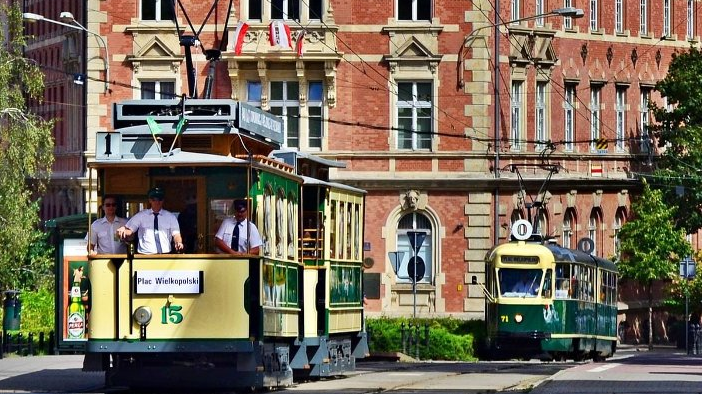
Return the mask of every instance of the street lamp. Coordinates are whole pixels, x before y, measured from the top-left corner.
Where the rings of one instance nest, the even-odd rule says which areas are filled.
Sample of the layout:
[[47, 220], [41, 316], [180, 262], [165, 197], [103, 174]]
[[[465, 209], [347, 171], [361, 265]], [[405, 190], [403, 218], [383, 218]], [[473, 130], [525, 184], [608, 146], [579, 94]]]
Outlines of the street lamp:
[[[496, 1], [494, 7], [495, 20], [493, 24], [479, 27], [471, 32], [464, 40], [458, 54], [457, 86], [461, 90], [465, 85], [463, 75], [465, 60], [465, 49], [478, 32], [487, 28], [494, 28], [494, 52], [495, 60], [493, 63], [493, 87], [494, 107], [493, 119], [494, 135], [493, 148], [495, 153], [493, 167], [495, 179], [500, 179], [499, 169], [500, 165], [500, 138], [499, 134], [500, 126], [500, 96], [498, 82], [500, 79], [499, 56], [500, 26], [536, 19], [552, 16], [557, 16], [575, 18], [580, 18], [584, 16], [584, 12], [581, 8], [569, 7], [558, 8], [549, 12], [508, 21], [500, 21], [500, 16], [499, 1]], [[493, 198], [493, 215], [494, 219], [493, 228], [493, 234], [494, 242], [497, 243], [499, 236], [499, 189], [496, 183]]]
[[[681, 260], [680, 263], [680, 268], [679, 270], [681, 278], [683, 278], [687, 281], [695, 277], [696, 273], [696, 263], [693, 258], [688, 257]], [[685, 348], [687, 353], [690, 354], [691, 352], [688, 341], [689, 335], [689, 326], [690, 322], [689, 311], [689, 283], [686, 283], [684, 288], [685, 292], [685, 320], [686, 318], [685, 327]]]
[[43, 21], [73, 29], [83, 31], [96, 37], [105, 49], [104, 70], [105, 68], [105, 93], [108, 93], [110, 79], [109, 68], [109, 51], [103, 37], [97, 33], [89, 30], [76, 20], [71, 12], [64, 11], [60, 13], [60, 21], [47, 18], [39, 14], [27, 12], [23, 13], [23, 19], [32, 22]]

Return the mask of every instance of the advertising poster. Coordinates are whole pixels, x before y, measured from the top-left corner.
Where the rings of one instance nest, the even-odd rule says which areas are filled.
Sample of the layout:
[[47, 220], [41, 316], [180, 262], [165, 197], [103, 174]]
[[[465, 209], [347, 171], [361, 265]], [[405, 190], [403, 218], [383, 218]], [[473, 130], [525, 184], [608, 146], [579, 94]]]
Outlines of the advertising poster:
[[63, 341], [87, 341], [87, 324], [91, 307], [90, 298], [91, 289], [88, 274], [89, 268], [87, 258], [87, 241], [80, 239], [64, 239], [63, 244], [63, 270], [62, 281], [60, 285], [62, 297], [60, 302], [62, 313], [60, 312], [63, 337]]

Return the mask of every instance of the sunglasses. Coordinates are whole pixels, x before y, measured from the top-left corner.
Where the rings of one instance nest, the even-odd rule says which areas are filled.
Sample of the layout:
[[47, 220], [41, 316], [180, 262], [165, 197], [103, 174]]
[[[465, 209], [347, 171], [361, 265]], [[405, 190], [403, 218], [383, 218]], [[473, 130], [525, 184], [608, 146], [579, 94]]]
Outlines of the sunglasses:
[[115, 207], [118, 205], [115, 203], [104, 203], [106, 204], [102, 204], [106, 207]]

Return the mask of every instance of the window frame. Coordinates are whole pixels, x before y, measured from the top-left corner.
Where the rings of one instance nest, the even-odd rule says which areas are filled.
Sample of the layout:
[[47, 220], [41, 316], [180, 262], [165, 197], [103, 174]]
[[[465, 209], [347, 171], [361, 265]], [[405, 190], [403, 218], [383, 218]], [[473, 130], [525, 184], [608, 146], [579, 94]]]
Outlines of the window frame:
[[[167, 19], [168, 15], [163, 14], [165, 13], [163, 6], [167, 6], [167, 0], [140, 0], [140, 21], [155, 21], [159, 22], [166, 21], [174, 21], [177, 13], [177, 9], [174, 9], [172, 19]], [[144, 15], [146, 5], [153, 3], [154, 13], [154, 19], [145, 19]]]
[[[166, 79], [162, 80], [152, 79], [143, 79], [139, 80], [140, 88], [140, 99], [143, 100], [156, 99], [154, 100], [168, 99], [172, 99], [177, 97], [175, 92], [176, 88], [176, 81]], [[172, 84], [173, 92], [170, 97], [161, 97], [163, 94], [168, 95], [168, 93], [163, 93], [161, 88], [161, 84]], [[152, 92], [154, 96], [153, 98], [145, 98], [144, 95], [145, 92]], [[147, 84], [151, 84], [151, 83], [155, 84], [153, 88], [148, 88], [143, 85]]]
[[[396, 146], [398, 150], [431, 150], [433, 142], [434, 114], [433, 90], [435, 82], [426, 80], [414, 81], [397, 80], [396, 84], [398, 92], [395, 111], [396, 117]], [[429, 126], [430, 128], [428, 137], [423, 137], [423, 132], [419, 132], [419, 120], [424, 120], [428, 117], [419, 114], [423, 110], [429, 109]], [[428, 85], [431, 95], [431, 101], [420, 100], [419, 93], [419, 85]], [[407, 138], [405, 134], [409, 131], [402, 128], [400, 119], [411, 119], [411, 126], [409, 132], [411, 138]], [[407, 85], [411, 85], [411, 93], [412, 101], [406, 100], [400, 100], [400, 92], [407, 91]], [[401, 116], [401, 110], [410, 109], [410, 116]], [[410, 140], [410, 147], [401, 146], [403, 142]]]
[[[299, 93], [300, 85], [298, 81], [280, 79], [282, 80], [269, 81], [268, 84], [269, 99], [268, 104], [269, 112], [283, 119], [284, 147], [295, 149], [300, 149], [300, 111], [301, 107], [299, 99]], [[273, 88], [274, 84], [281, 84], [282, 99], [273, 99]], [[294, 99], [289, 97], [289, 85], [296, 85], [298, 94]], [[281, 108], [281, 114], [274, 113], [274, 108]], [[297, 114], [292, 114], [289, 113], [292, 108], [297, 109]], [[297, 141], [297, 144], [291, 144], [292, 141]], [[291, 136], [293, 130], [296, 136]]]
[[648, 35], [648, 0], [640, 0], [640, 18], [639, 35], [641, 36]]
[[648, 128], [650, 121], [650, 111], [648, 107], [650, 100], [651, 89], [647, 87], [646, 88], [642, 87], [640, 90], [639, 112], [640, 112], [639, 116], [640, 138], [640, 148], [642, 152], [648, 152], [650, 148], [648, 142]]
[[615, 108], [616, 136], [615, 147], [616, 151], [621, 152], [625, 151], [625, 145], [624, 145], [626, 129], [626, 111], [627, 107], [626, 94], [628, 90], [626, 86], [616, 86], [615, 91]]
[[576, 89], [576, 85], [567, 83], [564, 86], [564, 142], [565, 140], [564, 150], [571, 152], [574, 150], [575, 128], [575, 111]]
[[432, 20], [434, 10], [433, 4], [433, 0], [409, 0], [411, 3], [410, 8], [411, 17], [408, 18], [404, 16], [405, 10], [400, 7], [400, 3], [407, 3], [408, 0], [395, 0], [395, 16], [397, 21], [406, 22], [431, 22]]
[[598, 14], [599, 11], [598, 6], [598, 0], [590, 0], [590, 18], [589, 22], [590, 32], [594, 32], [598, 31], [599, 27]]
[[614, 29], [615, 33], [622, 34], [624, 31], [624, 15], [623, 0], [615, 0], [615, 4], [614, 11], [615, 20]]
[[536, 81], [535, 100], [535, 150], [539, 151], [543, 151], [547, 146], [545, 142], [548, 140], [548, 122], [549, 118], [548, 113], [548, 81]]
[[[407, 273], [407, 269], [410, 259], [414, 256], [414, 252], [410, 244], [408, 237], [408, 232], [413, 231], [423, 231], [427, 234], [417, 255], [424, 260], [425, 266], [425, 272], [423, 278], [416, 283], [433, 284], [436, 274], [433, 260], [434, 246], [432, 222], [429, 216], [422, 212], [413, 211], [404, 214], [399, 217], [396, 227], [396, 250], [406, 252], [395, 276], [397, 283], [412, 283]], [[401, 228], [400, 224], [402, 223], [404, 219], [411, 215], [412, 228]], [[419, 227], [418, 221], [418, 217], [422, 217], [428, 227]]]
[[601, 106], [601, 93], [602, 87], [598, 85], [591, 85], [590, 90], [591, 90], [590, 105], [590, 113], [591, 115], [590, 120], [591, 124], [590, 131], [590, 151], [593, 152], [596, 150], [596, 140], [600, 138], [601, 128]]
[[522, 100], [523, 92], [525, 81], [521, 80], [513, 80], [512, 83], [511, 95], [510, 128], [510, 151], [521, 151], [521, 145], [523, 133], [524, 115], [524, 104]]
[[687, 4], [686, 15], [687, 19], [686, 24], [686, 39], [690, 40], [694, 39], [695, 29], [694, 30], [695, 9], [694, 5], [695, 1], [693, 0], [687, 0]]

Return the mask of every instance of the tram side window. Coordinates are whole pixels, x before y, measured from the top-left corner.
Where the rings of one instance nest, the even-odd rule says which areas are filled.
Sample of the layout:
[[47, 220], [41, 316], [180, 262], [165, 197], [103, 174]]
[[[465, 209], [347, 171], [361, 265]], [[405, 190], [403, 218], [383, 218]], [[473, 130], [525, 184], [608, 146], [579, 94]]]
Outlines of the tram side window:
[[572, 289], [572, 293], [571, 298], [578, 299], [579, 299], [580, 295], [580, 282], [579, 278], [580, 272], [580, 266], [576, 265], [572, 265], [572, 271], [570, 287]]
[[564, 264], [557, 264], [556, 269], [556, 289], [555, 294], [557, 299], [564, 299], [569, 297], [570, 289], [570, 276], [571, 278], [570, 269], [570, 265]]

